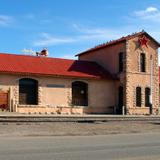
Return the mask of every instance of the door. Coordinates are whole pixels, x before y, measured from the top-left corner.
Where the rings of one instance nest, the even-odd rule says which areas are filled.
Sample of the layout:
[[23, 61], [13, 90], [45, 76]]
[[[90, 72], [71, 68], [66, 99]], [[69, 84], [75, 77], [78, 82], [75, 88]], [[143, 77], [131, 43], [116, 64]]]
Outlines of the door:
[[86, 83], [78, 81], [74, 82], [72, 84], [72, 105], [79, 106], [87, 106], [88, 104], [88, 85]]
[[4, 92], [0, 92], [0, 109], [3, 110], [8, 110], [8, 93]]
[[122, 114], [123, 102], [123, 88], [121, 85], [118, 90], [119, 90], [118, 93], [118, 103], [117, 114]]

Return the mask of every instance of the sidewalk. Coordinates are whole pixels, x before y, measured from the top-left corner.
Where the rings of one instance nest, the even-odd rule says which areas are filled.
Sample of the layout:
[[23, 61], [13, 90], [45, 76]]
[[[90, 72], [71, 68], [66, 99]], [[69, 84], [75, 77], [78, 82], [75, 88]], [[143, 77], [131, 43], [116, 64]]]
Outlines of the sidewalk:
[[37, 117], [41, 116], [58, 117], [56, 116], [61, 117], [160, 117], [160, 113], [159, 115], [117, 115], [115, 114], [116, 115], [112, 114], [82, 114], [84, 115], [78, 114], [51, 114], [47, 113], [45, 114], [33, 113], [29, 114], [25, 113], [9, 112], [6, 112], [0, 111], [0, 116], [37, 116]]
[[103, 122], [110, 121], [160, 121], [160, 115], [72, 115], [48, 114], [25, 114], [6, 112], [0, 112], [0, 122], [79, 122], [77, 121], [84, 122], [92, 122], [99, 121]]

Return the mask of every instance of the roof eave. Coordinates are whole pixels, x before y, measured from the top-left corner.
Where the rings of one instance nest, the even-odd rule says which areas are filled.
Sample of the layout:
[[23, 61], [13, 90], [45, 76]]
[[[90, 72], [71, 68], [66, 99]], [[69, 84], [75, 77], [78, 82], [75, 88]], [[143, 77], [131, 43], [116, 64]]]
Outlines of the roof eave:
[[[98, 47], [94, 49], [94, 48], [80, 53], [75, 55], [75, 57], [80, 56], [84, 54], [90, 53], [90, 52], [98, 50], [106, 47], [120, 43], [124, 41], [125, 41], [129, 40], [133, 38], [133, 36], [131, 36], [131, 37], [127, 39], [123, 39], [117, 42], [115, 40], [115, 43], [107, 44], [103, 46]], [[143, 32], [138, 33], [134, 35], [136, 38], [137, 34], [141, 35], [144, 34], [145, 34], [151, 39], [159, 46], [157, 47], [160, 47], [160, 43], [156, 40], [150, 35], [146, 32], [145, 31], [141, 31]]]
[[68, 78], [75, 78], [73, 79], [77, 78], [75, 79], [79, 78], [83, 79], [87, 79], [90, 80], [88, 79], [97, 80], [112, 80], [112, 77], [96, 77], [92, 76], [94, 77], [88, 76], [89, 77], [83, 76], [78, 76], [64, 75], [53, 74], [49, 74], [35, 73], [21, 72], [16, 72], [4, 71], [0, 71], [1, 74], [5, 74], [18, 75], [29, 76], [27, 75], [34, 76], [41, 76], [48, 77], [63, 78], [61, 77]]
[[75, 57], [80, 56], [84, 54], [86, 54], [94, 51], [99, 50], [103, 48], [105, 48], [109, 46], [115, 45], [116, 44], [121, 43], [126, 41], [126, 39], [125, 39], [121, 40], [121, 41], [110, 44], [106, 44], [105, 46], [101, 46], [94, 49], [94, 47], [92, 50], [88, 50], [75, 55]]
[[146, 32], [143, 33], [145, 34], [155, 42], [158, 46], [159, 47], [160, 47], [160, 43], [156, 40], [150, 35]]

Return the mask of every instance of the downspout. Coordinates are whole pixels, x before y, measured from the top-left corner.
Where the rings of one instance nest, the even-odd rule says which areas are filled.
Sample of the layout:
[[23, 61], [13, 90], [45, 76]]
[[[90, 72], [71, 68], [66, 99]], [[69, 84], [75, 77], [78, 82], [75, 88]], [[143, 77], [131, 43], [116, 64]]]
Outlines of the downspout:
[[150, 114], [153, 114], [153, 97], [152, 93], [153, 89], [153, 77], [152, 79], [153, 75], [153, 59], [151, 54], [150, 59]]

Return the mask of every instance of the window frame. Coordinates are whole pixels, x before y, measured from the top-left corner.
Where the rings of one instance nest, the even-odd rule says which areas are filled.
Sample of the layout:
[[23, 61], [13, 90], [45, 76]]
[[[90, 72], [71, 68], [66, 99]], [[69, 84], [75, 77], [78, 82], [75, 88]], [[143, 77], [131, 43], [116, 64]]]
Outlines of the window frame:
[[[81, 81], [76, 81], [72, 82], [72, 102], [71, 102], [73, 106], [88, 106], [88, 83]], [[83, 93], [80, 92], [84, 91], [83, 92]]]
[[124, 53], [123, 52], [119, 52], [119, 58], [118, 56], [119, 60], [118, 61], [119, 65], [119, 69], [118, 67], [119, 73], [123, 72], [124, 68], [123, 60], [124, 58]]
[[151, 89], [148, 87], [146, 87], [145, 90], [145, 105], [146, 107], [150, 107], [151, 105], [150, 101]]
[[140, 72], [146, 72], [146, 57], [145, 53], [141, 53], [140, 56]]

